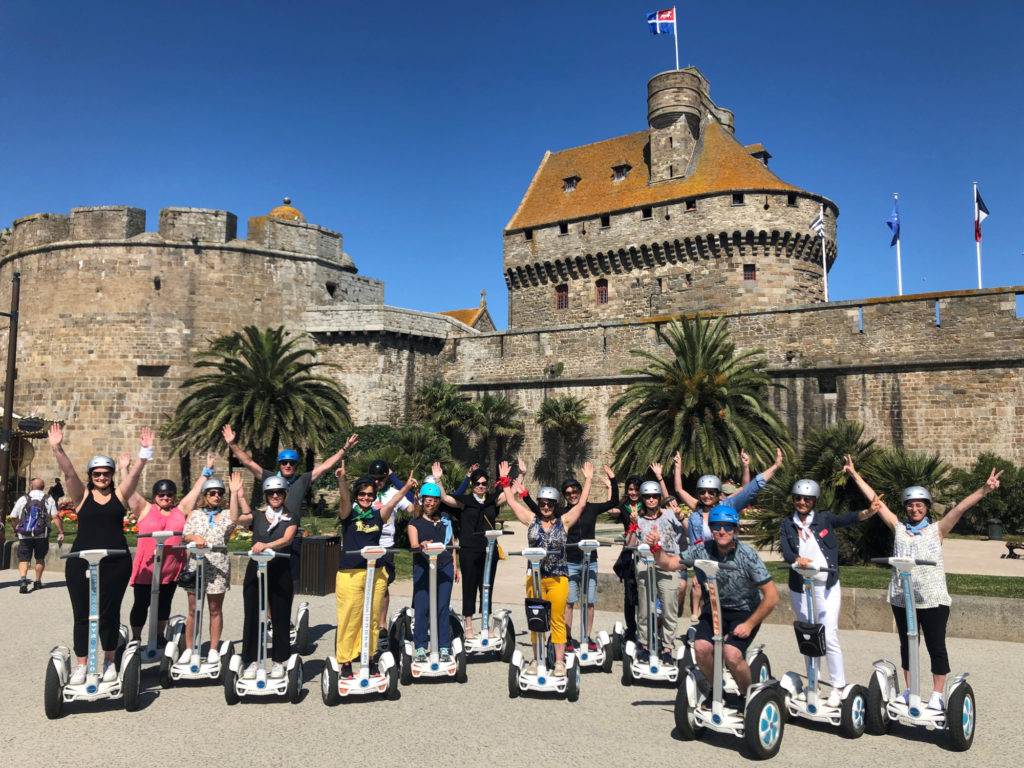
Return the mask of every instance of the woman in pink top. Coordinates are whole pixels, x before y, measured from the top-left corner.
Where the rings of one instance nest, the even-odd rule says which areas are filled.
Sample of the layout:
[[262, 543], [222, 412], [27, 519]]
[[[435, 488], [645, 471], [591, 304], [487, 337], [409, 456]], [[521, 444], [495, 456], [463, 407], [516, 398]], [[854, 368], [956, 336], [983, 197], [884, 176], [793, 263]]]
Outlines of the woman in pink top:
[[[158, 531], [183, 531], [186, 520], [185, 514], [175, 503], [177, 488], [173, 480], [161, 479], [154, 484], [152, 493], [154, 501], [149, 503], [137, 492], [130, 497], [129, 504], [132, 514], [136, 516], [138, 533], [150, 533]], [[143, 628], [150, 608], [156, 541], [152, 538], [138, 538], [130, 582], [134, 592], [134, 601], [130, 614], [130, 622], [133, 639], [141, 641]], [[186, 561], [185, 551], [172, 548], [181, 543], [181, 537], [175, 536], [166, 540], [160, 578], [158, 610], [159, 634], [164, 634], [170, 614], [171, 605], [177, 584], [177, 579]], [[185, 499], [197, 497], [202, 477]], [[126, 462], [122, 455], [122, 471]]]

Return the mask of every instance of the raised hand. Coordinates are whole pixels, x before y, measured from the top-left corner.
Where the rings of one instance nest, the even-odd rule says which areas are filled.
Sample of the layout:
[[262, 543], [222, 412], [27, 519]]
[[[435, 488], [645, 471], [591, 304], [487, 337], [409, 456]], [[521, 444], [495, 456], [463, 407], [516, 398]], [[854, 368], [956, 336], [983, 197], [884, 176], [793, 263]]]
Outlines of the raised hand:
[[[681, 456], [680, 451], [677, 450], [672, 458], [673, 468], [681, 464]], [[741, 461], [743, 455], [741, 451]]]
[[659, 482], [661, 481], [663, 476], [662, 471], [663, 465], [659, 462], [653, 462], [650, 464], [650, 468]]
[[244, 483], [243, 480], [242, 473], [238, 471], [233, 471], [229, 479], [229, 490], [234, 495], [242, 492]]
[[152, 448], [154, 441], [154, 434], [148, 426], [142, 428], [140, 435], [140, 445], [144, 448]]
[[471, 477], [472, 473], [476, 471], [476, 470], [480, 468], [480, 463], [474, 463], [467, 469], [466, 478]]
[[856, 475], [856, 470], [854, 466], [854, 462], [850, 454], [846, 454], [844, 457], [844, 464], [842, 468], [843, 472], [848, 475], [852, 476]]
[[346, 476], [346, 472], [345, 461], [341, 460], [339, 467], [334, 472], [335, 477], [339, 480], [339, 483], [344, 483]]
[[206, 458], [206, 467], [210, 469], [214, 468], [216, 456], [212, 453], [207, 453]]
[[523, 483], [519, 477], [511, 481], [511, 487], [513, 491], [517, 496], [522, 494], [526, 489]]
[[54, 423], [49, 427], [47, 438], [51, 447], [55, 449], [61, 445], [63, 437], [62, 428], [58, 423]]
[[525, 475], [527, 471], [526, 463], [521, 456], [517, 456], [518, 466], [519, 472], [521, 475]]
[[345, 451], [347, 453], [358, 444], [358, 434], [352, 434], [347, 438], [343, 448]]
[[228, 445], [232, 445], [235, 441], [236, 437], [235, 433], [230, 424], [225, 424], [221, 431], [225, 441]]
[[604, 467], [604, 471], [609, 481], [614, 480], [615, 476], [614, 470], [610, 466], [606, 465]]
[[498, 464], [499, 477], [508, 477], [510, 472], [510, 463], [506, 460], [504, 460]]
[[439, 481], [443, 476], [443, 469], [442, 464], [438, 461], [434, 461], [431, 467], [431, 473], [434, 478], [435, 482]]
[[750, 458], [745, 449], [741, 449], [740, 456], [741, 464], [745, 467], [749, 467], [750, 463]]
[[592, 480], [594, 473], [594, 467], [592, 463], [588, 461], [584, 463], [583, 468], [583, 475], [586, 480]]
[[986, 492], [990, 492], [1000, 487], [999, 477], [1003, 474], [1003, 470], [996, 472], [995, 468], [992, 468], [989, 478], [985, 481]]
[[127, 452], [122, 452], [119, 457], [119, 467], [121, 471], [122, 475], [127, 473], [130, 467], [131, 459], [131, 455]]

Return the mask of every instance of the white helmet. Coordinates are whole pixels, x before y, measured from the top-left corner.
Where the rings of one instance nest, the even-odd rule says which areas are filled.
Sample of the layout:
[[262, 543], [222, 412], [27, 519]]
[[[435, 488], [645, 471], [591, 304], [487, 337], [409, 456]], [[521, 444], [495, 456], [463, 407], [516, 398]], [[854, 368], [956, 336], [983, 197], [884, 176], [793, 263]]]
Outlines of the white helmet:
[[87, 473], [91, 473], [94, 469], [101, 468], [109, 468], [110, 470], [114, 470], [116, 466], [114, 461], [111, 457], [103, 455], [96, 455], [87, 463]]
[[201, 488], [201, 493], [205, 495], [208, 490], [217, 490], [226, 491], [225, 487], [222, 481], [213, 477], [211, 477], [205, 480]]
[[715, 490], [713, 491], [721, 492], [722, 488], [722, 483], [719, 477], [715, 475], [703, 475], [698, 479], [696, 487], [698, 491], [704, 489]]
[[641, 496], [661, 496], [661, 488], [659, 483], [655, 481], [646, 481], [640, 485], [640, 492]]
[[556, 488], [547, 486], [539, 488], [537, 495], [537, 500], [550, 500], [556, 503], [559, 501], [560, 495]]
[[797, 496], [808, 496], [816, 498], [820, 498], [820, 487], [818, 483], [813, 480], [804, 478], [797, 481], [792, 487], [791, 494]]
[[282, 476], [274, 475], [265, 479], [262, 485], [262, 490], [264, 494], [271, 490], [282, 490], [287, 491], [288, 487], [288, 484]]
[[933, 502], [932, 497], [928, 490], [921, 486], [909, 486], [902, 491], [902, 503], [905, 504], [909, 501], [922, 500], [930, 507]]

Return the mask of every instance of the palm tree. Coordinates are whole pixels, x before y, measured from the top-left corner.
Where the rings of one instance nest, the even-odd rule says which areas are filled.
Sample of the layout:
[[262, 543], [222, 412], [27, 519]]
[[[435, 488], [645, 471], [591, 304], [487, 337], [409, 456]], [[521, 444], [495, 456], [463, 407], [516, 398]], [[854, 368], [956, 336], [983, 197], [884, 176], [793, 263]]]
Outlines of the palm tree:
[[522, 409], [505, 398], [485, 393], [480, 399], [473, 402], [468, 424], [470, 431], [477, 437], [477, 446], [486, 445], [488, 471], [496, 474], [498, 457], [504, 457], [509, 440], [521, 436], [524, 428], [523, 422], [518, 419]]
[[789, 446], [789, 432], [779, 417], [766, 402], [765, 392], [770, 383], [760, 348], [737, 354], [723, 317], [713, 322], [704, 318], [683, 319], [658, 329], [659, 339], [669, 346], [670, 356], [665, 359], [645, 350], [632, 349], [631, 354], [647, 361], [647, 367], [627, 370], [623, 373], [640, 377], [610, 406], [609, 417], [621, 412], [625, 413], [612, 438], [618, 471], [643, 470], [653, 461], [665, 462], [677, 449], [681, 452], [683, 474], [712, 473], [726, 477], [740, 474], [738, 457], [742, 448], [748, 452], [755, 466], [774, 462], [776, 448]]
[[419, 387], [413, 395], [413, 414], [418, 420], [431, 426], [451, 441], [456, 434], [465, 434], [468, 430], [466, 424], [472, 409], [469, 399], [462, 395], [458, 387], [441, 379], [435, 379]]
[[587, 412], [585, 399], [570, 395], [544, 399], [535, 419], [544, 431], [545, 453], [553, 452], [555, 457], [554, 462], [545, 461], [537, 474], [545, 481], [556, 482], [559, 475], [568, 472], [570, 464], [569, 453], [579, 448], [592, 416]]
[[198, 353], [194, 365], [201, 373], [186, 380], [181, 387], [192, 391], [178, 404], [174, 415], [164, 428], [164, 434], [173, 440], [177, 453], [190, 448], [201, 451], [222, 447], [221, 426], [229, 423], [234, 426], [240, 442], [252, 447], [253, 456], [262, 466], [273, 466], [282, 437], [292, 446], [317, 452], [326, 437], [350, 426], [348, 403], [337, 382], [317, 371], [338, 366], [317, 363], [314, 351], [302, 345], [303, 337], [286, 338], [283, 326], [263, 331], [248, 325], [242, 330], [214, 339], [209, 349]]

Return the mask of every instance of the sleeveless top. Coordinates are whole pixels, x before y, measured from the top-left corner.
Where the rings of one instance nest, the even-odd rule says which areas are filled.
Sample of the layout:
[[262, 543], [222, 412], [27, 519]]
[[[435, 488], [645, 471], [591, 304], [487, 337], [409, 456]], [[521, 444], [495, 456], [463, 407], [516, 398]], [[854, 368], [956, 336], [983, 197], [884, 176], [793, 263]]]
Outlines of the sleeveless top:
[[[183, 531], [186, 521], [184, 513], [176, 506], [165, 516], [156, 504], [152, 502], [147, 513], [138, 524], [138, 533], [150, 533], [158, 531]], [[138, 538], [131, 577], [129, 584], [152, 584], [153, 571], [156, 542], [151, 538]], [[184, 550], [173, 549], [174, 545], [182, 544], [180, 535], [167, 539], [163, 551], [163, 559], [160, 583], [167, 584], [176, 581], [185, 563], [186, 554]]]
[[550, 529], [545, 530], [538, 514], [528, 528], [528, 542], [530, 547], [541, 547], [546, 549], [550, 552], [540, 563], [541, 577], [568, 577], [568, 566], [565, 549], [567, 533], [560, 518], [556, 518]]
[[382, 521], [379, 509], [372, 508], [367, 512], [362, 512], [357, 505], [353, 504], [351, 513], [345, 519], [341, 520], [341, 531], [342, 541], [339, 553], [339, 570], [345, 570], [366, 569], [366, 560], [356, 551], [366, 546], [375, 546], [380, 544], [382, 527]]
[[94, 500], [92, 491], [87, 490], [85, 499], [78, 511], [78, 533], [71, 548], [72, 552], [90, 549], [118, 549], [129, 550], [124, 530], [125, 507], [114, 492], [103, 505]]
[[[934, 561], [936, 566], [915, 566], [910, 574], [916, 608], [932, 608], [942, 605], [949, 606], [952, 602], [947, 590], [942, 551], [942, 545], [938, 525], [934, 523], [928, 525], [917, 535], [911, 536], [906, 529], [902, 522], [895, 527], [894, 550], [894, 557], [906, 557]], [[893, 568], [888, 594], [888, 601], [895, 606], [905, 606], [905, 597], [899, 572]]]

